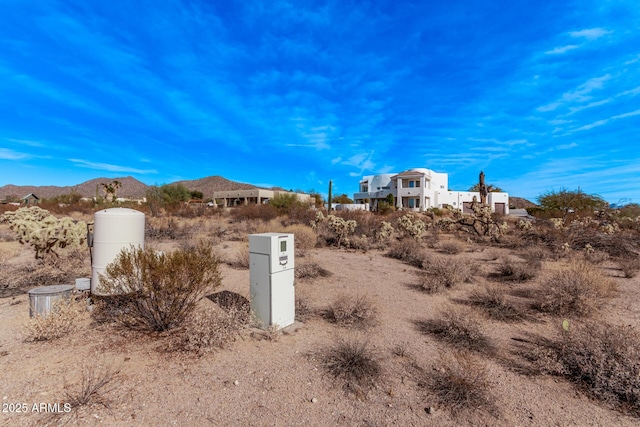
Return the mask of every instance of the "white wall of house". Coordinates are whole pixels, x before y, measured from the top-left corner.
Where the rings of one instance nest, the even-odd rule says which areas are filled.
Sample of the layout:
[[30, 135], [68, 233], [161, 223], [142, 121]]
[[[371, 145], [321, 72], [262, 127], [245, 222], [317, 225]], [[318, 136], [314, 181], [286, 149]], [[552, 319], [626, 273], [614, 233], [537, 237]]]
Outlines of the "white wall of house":
[[[354, 194], [354, 202], [362, 204], [369, 199], [372, 209], [377, 209], [377, 201], [384, 199], [389, 193], [394, 195], [397, 209], [417, 211], [424, 211], [434, 207], [441, 208], [445, 205], [462, 210], [465, 204], [473, 201], [475, 197], [479, 202], [480, 196], [479, 192], [448, 191], [448, 174], [435, 172], [424, 168], [415, 168], [396, 174], [382, 174], [363, 177], [359, 184], [359, 192]], [[493, 211], [508, 213], [508, 193], [489, 193], [487, 200]]]

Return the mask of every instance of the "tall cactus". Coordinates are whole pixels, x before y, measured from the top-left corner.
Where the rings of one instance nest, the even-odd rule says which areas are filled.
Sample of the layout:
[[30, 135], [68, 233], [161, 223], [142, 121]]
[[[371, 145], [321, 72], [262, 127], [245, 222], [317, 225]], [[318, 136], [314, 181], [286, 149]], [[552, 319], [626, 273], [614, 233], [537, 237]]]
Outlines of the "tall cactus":
[[330, 179], [329, 183], [328, 196], [328, 212], [330, 213], [332, 209], [332, 182]]
[[479, 175], [479, 182], [478, 187], [480, 195], [480, 201], [482, 205], [486, 205], [487, 203], [487, 199], [488, 189], [486, 184], [485, 183], [485, 175], [483, 171], [481, 171]]

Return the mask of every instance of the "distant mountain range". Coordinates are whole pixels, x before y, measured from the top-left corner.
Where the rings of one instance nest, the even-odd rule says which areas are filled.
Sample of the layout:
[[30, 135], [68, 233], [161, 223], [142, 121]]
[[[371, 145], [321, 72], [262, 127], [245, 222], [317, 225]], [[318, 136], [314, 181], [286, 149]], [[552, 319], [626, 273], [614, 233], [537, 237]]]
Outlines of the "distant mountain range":
[[[117, 191], [117, 196], [126, 198], [137, 199], [144, 197], [149, 186], [129, 176], [118, 178], [96, 178], [74, 186], [25, 186], [7, 185], [0, 187], [0, 200], [13, 196], [20, 198], [32, 193], [41, 198], [49, 198], [74, 192], [80, 193], [84, 197], [93, 197], [97, 194], [103, 195], [101, 183], [108, 184], [115, 180], [119, 181], [122, 185]], [[225, 191], [261, 188], [254, 185], [232, 181], [220, 176], [212, 176], [195, 180], [188, 180], [178, 181], [171, 184], [181, 184], [193, 191], [201, 191], [205, 198], [211, 198], [214, 191]], [[537, 206], [528, 200], [522, 198], [510, 196], [510, 205], [519, 208]], [[282, 188], [273, 188], [280, 190]]]
[[[121, 186], [117, 191], [117, 196], [127, 198], [143, 198], [149, 186], [132, 177], [111, 178], [98, 178], [87, 181], [74, 186], [18, 186], [10, 184], [0, 187], [0, 200], [10, 196], [16, 196], [20, 198], [32, 193], [41, 198], [49, 198], [69, 193], [76, 192], [80, 194], [84, 197], [94, 197], [97, 193], [102, 196], [103, 195], [101, 183], [108, 184], [115, 180], [120, 182]], [[205, 197], [211, 197], [214, 191], [225, 191], [241, 189], [253, 189], [258, 187], [250, 184], [240, 183], [232, 181], [220, 176], [212, 176], [195, 180], [179, 181], [172, 184], [182, 184], [193, 191], [201, 191]]]

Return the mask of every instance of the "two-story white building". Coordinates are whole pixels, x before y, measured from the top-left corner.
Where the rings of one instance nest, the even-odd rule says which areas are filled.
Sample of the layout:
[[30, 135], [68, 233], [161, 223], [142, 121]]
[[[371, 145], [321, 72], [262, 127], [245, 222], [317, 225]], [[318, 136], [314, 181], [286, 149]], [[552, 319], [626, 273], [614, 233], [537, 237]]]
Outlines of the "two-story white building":
[[[387, 200], [389, 194], [393, 195], [395, 207], [402, 210], [423, 211], [433, 207], [441, 208], [445, 206], [449, 206], [467, 212], [471, 212], [471, 204], [474, 199], [480, 201], [480, 192], [448, 191], [448, 174], [435, 172], [431, 170], [422, 168], [415, 168], [396, 174], [384, 174], [365, 176], [359, 183], [360, 191], [354, 194], [354, 203], [370, 203], [371, 210], [377, 210], [378, 203]], [[488, 193], [487, 204], [491, 206], [492, 211], [507, 214], [509, 210], [508, 193], [502, 192], [498, 193]]]

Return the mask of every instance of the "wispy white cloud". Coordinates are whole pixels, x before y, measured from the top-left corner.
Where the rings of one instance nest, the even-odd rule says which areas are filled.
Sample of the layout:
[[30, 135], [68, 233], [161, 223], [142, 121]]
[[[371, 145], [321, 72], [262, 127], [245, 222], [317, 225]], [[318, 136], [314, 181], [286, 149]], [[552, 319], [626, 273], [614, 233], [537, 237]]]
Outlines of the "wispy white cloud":
[[23, 145], [34, 147], [42, 147], [46, 146], [42, 142], [30, 140], [18, 139], [8, 138], [7, 141], [18, 144]]
[[562, 54], [572, 50], [577, 49], [581, 46], [579, 45], [564, 45], [566, 46], [557, 47], [551, 50], [545, 52], [545, 54], [549, 55], [553, 55]]
[[31, 157], [31, 155], [26, 153], [18, 152], [10, 149], [4, 148], [0, 148], [0, 159], [3, 160], [16, 160], [25, 159]]
[[537, 108], [537, 110], [541, 112], [546, 112], [553, 111], [562, 106], [573, 103], [579, 103], [586, 102], [592, 99], [591, 93], [595, 90], [602, 89], [605, 83], [611, 79], [610, 73], [603, 76], [589, 79], [584, 83], [580, 85], [574, 90], [565, 92], [560, 99], [549, 104]]
[[586, 125], [574, 129], [567, 134], [570, 134], [576, 132], [588, 130], [592, 129], [596, 127], [602, 126], [607, 124], [613, 120], [617, 120], [640, 115], [640, 110], [636, 110], [634, 111], [625, 113], [612, 116], [610, 118], [598, 120]]
[[104, 163], [92, 162], [84, 160], [71, 158], [73, 159], [67, 159], [71, 162], [81, 167], [105, 171], [114, 172], [120, 172], [140, 174], [156, 174], [159, 172], [154, 169], [141, 169]]
[[586, 29], [578, 31], [574, 31], [569, 33], [570, 36], [576, 38], [584, 38], [588, 40], [595, 40], [600, 38], [606, 35], [612, 34], [613, 31], [606, 30], [602, 28], [593, 28], [589, 29]]
[[640, 110], [636, 110], [634, 111], [618, 115], [613, 116], [612, 119], [618, 119], [630, 117], [640, 115]]

